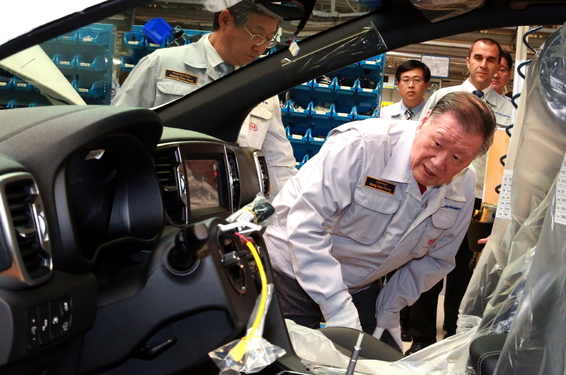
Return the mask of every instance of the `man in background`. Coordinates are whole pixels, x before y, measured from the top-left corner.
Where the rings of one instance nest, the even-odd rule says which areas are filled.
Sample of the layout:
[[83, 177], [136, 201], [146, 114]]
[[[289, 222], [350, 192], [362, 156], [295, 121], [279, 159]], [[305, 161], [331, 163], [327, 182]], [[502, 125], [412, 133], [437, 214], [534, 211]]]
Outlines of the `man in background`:
[[[130, 74], [120, 89], [111, 104], [149, 108], [160, 106], [184, 96], [259, 58], [273, 42], [280, 22], [250, 0], [245, 0], [215, 14], [213, 24], [214, 32], [205, 35], [197, 42], [182, 46], [160, 49], [142, 58]], [[278, 97], [276, 96], [259, 104], [247, 117], [242, 126], [238, 140], [239, 146], [259, 148], [264, 153], [270, 176], [272, 196], [276, 195], [287, 179], [296, 173], [295, 162], [292, 147], [285, 134]]]
[[396, 70], [395, 77], [398, 91], [402, 99], [401, 101], [392, 104], [381, 109], [380, 118], [404, 120], [418, 120], [425, 103], [424, 96], [428, 88], [431, 75], [430, 70], [427, 65], [417, 60], [408, 60], [398, 66]]
[[511, 94], [511, 92], [507, 91], [506, 84], [510, 81], [512, 70], [513, 65], [513, 61], [511, 55], [506, 51], [502, 51], [501, 65], [499, 70], [494, 76], [491, 82], [492, 88], [499, 94], [507, 98], [509, 98], [508, 94]]
[[[504, 128], [512, 123], [514, 114], [514, 106], [494, 90], [491, 85], [492, 79], [500, 71], [500, 62], [503, 52], [500, 45], [495, 40], [488, 38], [481, 38], [472, 43], [466, 61], [470, 76], [460, 85], [440, 89], [431, 95], [426, 104], [423, 113], [431, 109], [443, 96], [456, 91], [464, 91], [472, 93], [488, 104], [493, 111], [499, 128]], [[456, 256], [456, 266], [446, 277], [447, 281], [444, 304], [444, 323], [443, 328], [446, 332], [445, 338], [456, 333], [459, 306], [471, 277], [472, 272], [469, 268], [469, 263], [473, 254], [469, 248], [467, 235], [462, 242]], [[436, 328], [438, 297], [443, 287], [443, 282], [441, 281], [428, 291], [422, 294], [411, 308], [409, 323], [413, 343], [405, 354], [409, 355], [436, 342]], [[486, 154], [475, 159], [472, 163], [477, 175], [475, 209], [479, 209], [482, 201], [486, 162]]]

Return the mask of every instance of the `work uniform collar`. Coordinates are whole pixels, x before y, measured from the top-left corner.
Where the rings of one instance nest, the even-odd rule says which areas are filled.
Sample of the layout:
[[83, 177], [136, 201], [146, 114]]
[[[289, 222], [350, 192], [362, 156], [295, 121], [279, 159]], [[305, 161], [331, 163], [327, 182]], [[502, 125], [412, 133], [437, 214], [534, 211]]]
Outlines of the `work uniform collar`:
[[397, 143], [389, 160], [382, 173], [383, 178], [389, 181], [401, 183], [410, 183], [413, 179], [410, 163], [412, 146], [415, 139], [416, 129], [418, 122], [413, 123], [415, 124], [406, 125], [413, 127], [412, 131], [404, 131]]
[[[205, 34], [200, 40], [192, 44], [196, 50], [186, 49], [185, 53], [182, 60], [188, 66], [199, 69], [206, 69], [206, 74], [212, 78], [217, 79], [219, 75], [218, 71], [213, 68], [224, 61], [211, 44], [209, 38], [210, 34]], [[238, 69], [239, 65], [234, 68]]]

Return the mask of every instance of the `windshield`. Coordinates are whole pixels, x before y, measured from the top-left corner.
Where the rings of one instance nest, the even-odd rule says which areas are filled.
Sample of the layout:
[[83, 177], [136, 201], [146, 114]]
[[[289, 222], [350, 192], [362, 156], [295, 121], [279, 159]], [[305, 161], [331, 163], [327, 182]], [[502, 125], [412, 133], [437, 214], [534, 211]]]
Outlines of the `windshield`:
[[[226, 74], [219, 65], [222, 60], [231, 62], [230, 71], [237, 70], [279, 50], [288, 48], [292, 40], [301, 40], [368, 12], [373, 8], [354, 3], [317, 2], [313, 15], [298, 33], [300, 19], [284, 20], [273, 18], [270, 12], [246, 14], [246, 9], [225, 13], [209, 11], [201, 1], [194, 4], [183, 2], [155, 2], [134, 8], [53, 38], [25, 52], [26, 56], [14, 63], [11, 58], [1, 61], [0, 80], [0, 108], [32, 107], [59, 104], [81, 104], [126, 105], [153, 108], [191, 93]], [[130, 83], [124, 90], [124, 95], [116, 97], [131, 74]], [[204, 51], [218, 51], [203, 59], [198, 54]], [[215, 38], [214, 30], [225, 33], [228, 37]], [[160, 55], [153, 52], [166, 49], [172, 52]], [[318, 56], [313, 60], [314, 64], [322, 57]], [[134, 68], [140, 71], [133, 77]], [[291, 68], [292, 75], [298, 74]], [[34, 61], [28, 67], [27, 61]]]

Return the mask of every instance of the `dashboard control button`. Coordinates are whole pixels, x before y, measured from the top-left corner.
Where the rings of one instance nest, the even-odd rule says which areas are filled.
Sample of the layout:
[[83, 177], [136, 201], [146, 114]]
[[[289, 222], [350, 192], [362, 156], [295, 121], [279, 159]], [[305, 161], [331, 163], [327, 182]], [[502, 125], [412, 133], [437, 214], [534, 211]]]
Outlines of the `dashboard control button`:
[[29, 308], [26, 314], [28, 333], [28, 349], [34, 349], [40, 346], [39, 333], [39, 313], [37, 307]]
[[61, 337], [63, 333], [61, 328], [62, 320], [62, 315], [61, 305], [59, 300], [54, 300], [49, 303], [50, 307], [50, 323], [51, 337], [53, 340], [57, 339]]
[[45, 303], [38, 306], [39, 318], [39, 338], [42, 345], [51, 342], [50, 325], [50, 318], [49, 303]]
[[71, 298], [70, 296], [66, 296], [59, 299], [61, 305], [61, 309], [64, 316], [68, 316], [70, 315], [72, 310]]

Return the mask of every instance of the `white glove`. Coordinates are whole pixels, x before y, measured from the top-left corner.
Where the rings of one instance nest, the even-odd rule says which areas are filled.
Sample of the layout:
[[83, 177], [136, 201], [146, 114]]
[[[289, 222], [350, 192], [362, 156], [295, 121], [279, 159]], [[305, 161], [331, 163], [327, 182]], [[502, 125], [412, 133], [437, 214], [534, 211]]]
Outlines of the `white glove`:
[[326, 327], [347, 327], [356, 329], [361, 331], [362, 329], [357, 310], [350, 297], [344, 307], [338, 312], [331, 317], [326, 318]]
[[[401, 330], [400, 326], [398, 326], [394, 328], [387, 329], [393, 338], [396, 343], [399, 347], [399, 348], [403, 349], [403, 342], [401, 338]], [[384, 329], [382, 328], [376, 327], [372, 336], [378, 339], [381, 339], [382, 333], [383, 335]]]

